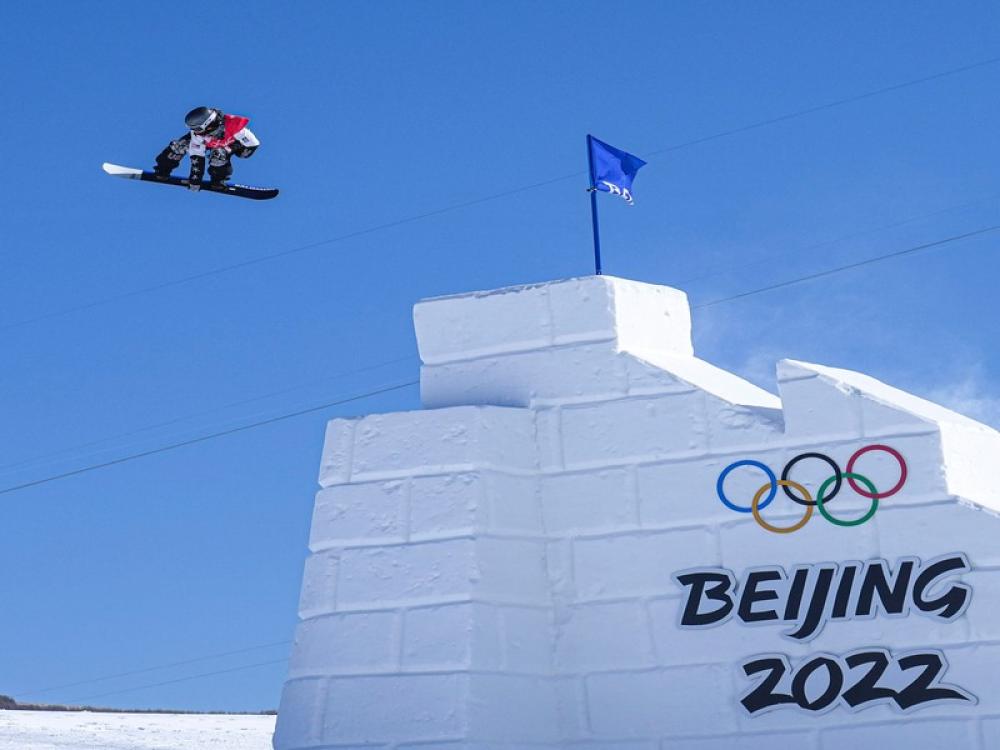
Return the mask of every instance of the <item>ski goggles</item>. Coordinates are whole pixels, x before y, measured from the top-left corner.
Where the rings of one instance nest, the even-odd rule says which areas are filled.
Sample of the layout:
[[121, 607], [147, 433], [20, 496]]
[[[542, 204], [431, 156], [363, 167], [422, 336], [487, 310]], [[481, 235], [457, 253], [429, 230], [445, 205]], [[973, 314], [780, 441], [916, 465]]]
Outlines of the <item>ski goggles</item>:
[[194, 126], [190, 126], [191, 131], [198, 135], [204, 135], [218, 128], [221, 120], [215, 113], [211, 113], [201, 124]]

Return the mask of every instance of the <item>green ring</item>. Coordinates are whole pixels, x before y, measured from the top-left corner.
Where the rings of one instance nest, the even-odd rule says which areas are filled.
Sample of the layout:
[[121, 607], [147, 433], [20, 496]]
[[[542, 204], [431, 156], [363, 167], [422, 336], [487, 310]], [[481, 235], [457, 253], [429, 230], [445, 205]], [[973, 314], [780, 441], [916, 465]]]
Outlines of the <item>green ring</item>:
[[[858, 519], [847, 521], [835, 518], [825, 509], [824, 498], [826, 490], [839, 477], [833, 476], [824, 481], [819, 488], [816, 499], [816, 505], [822, 516], [832, 524], [844, 527], [848, 527], [860, 525], [871, 519], [877, 511], [879, 502], [876, 496], [872, 498], [871, 507], [867, 513]], [[859, 474], [846, 472], [841, 476], [859, 481], [864, 484], [872, 495], [878, 495], [878, 490], [869, 479]]]

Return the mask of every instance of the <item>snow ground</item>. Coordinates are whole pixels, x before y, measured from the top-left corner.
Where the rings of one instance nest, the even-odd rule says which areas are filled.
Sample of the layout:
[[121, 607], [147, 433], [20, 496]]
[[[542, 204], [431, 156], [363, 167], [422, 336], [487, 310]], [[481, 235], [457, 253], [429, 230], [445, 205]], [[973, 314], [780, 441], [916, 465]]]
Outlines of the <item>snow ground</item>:
[[117, 714], [111, 713], [15, 711], [0, 709], [0, 750], [271, 750], [275, 716], [233, 715]]

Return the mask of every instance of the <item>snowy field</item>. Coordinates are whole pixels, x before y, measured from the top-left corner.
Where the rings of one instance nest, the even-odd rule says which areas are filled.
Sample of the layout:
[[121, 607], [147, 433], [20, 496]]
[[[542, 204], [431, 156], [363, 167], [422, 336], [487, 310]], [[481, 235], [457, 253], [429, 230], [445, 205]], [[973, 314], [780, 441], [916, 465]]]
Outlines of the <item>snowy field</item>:
[[221, 715], [123, 714], [75, 712], [44, 712], [0, 710], [0, 750], [271, 750], [271, 741], [275, 720], [275, 716]]

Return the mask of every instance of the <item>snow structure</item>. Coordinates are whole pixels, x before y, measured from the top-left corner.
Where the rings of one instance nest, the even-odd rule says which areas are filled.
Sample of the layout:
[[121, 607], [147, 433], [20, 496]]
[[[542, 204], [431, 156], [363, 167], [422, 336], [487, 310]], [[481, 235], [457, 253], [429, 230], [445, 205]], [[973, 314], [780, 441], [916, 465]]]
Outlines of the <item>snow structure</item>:
[[[686, 294], [674, 289], [600, 276], [425, 300], [413, 310], [420, 354], [423, 410], [332, 420], [327, 428], [294, 646], [273, 742], [277, 750], [332, 748], [452, 749], [595, 748], [638, 750], [941, 748], [1000, 749], [1000, 433], [859, 373], [784, 359], [777, 365], [779, 398], [694, 356]], [[776, 485], [784, 474], [815, 497], [826, 483], [824, 508], [797, 504]]]

